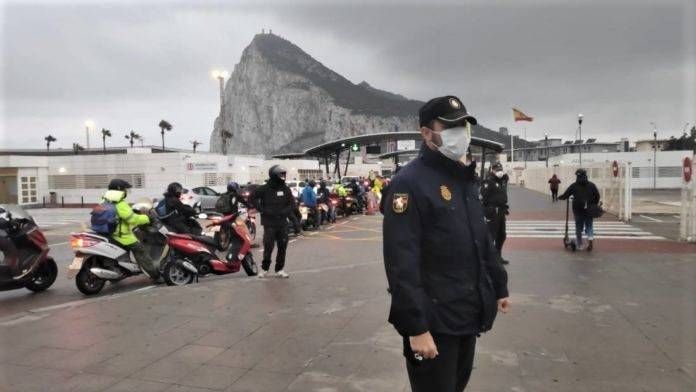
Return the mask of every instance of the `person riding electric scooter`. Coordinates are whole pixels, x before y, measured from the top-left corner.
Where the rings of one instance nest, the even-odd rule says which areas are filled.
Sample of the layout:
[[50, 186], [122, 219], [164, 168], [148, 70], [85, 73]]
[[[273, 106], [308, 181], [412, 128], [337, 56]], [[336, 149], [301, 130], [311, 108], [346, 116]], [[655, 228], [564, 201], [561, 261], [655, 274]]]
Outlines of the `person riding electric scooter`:
[[148, 216], [144, 214], [136, 214], [126, 200], [127, 194], [127, 189], [132, 188], [131, 184], [124, 180], [120, 179], [112, 179], [108, 186], [108, 191], [103, 195], [104, 202], [114, 204], [117, 215], [118, 222], [111, 236], [115, 244], [131, 252], [140, 266], [153, 281], [158, 281], [160, 274], [159, 269], [155, 264], [143, 244], [139, 242], [132, 230], [136, 227], [150, 224], [150, 220]]
[[[184, 234], [201, 235], [202, 229], [195, 219], [197, 214], [192, 207], [181, 202], [180, 198], [183, 192], [183, 188], [181, 184], [176, 181], [168, 185], [166, 193], [163, 194], [165, 211], [161, 211], [166, 214], [160, 216], [160, 220], [173, 231], [177, 233]], [[160, 213], [161, 207], [157, 206], [158, 214]]]

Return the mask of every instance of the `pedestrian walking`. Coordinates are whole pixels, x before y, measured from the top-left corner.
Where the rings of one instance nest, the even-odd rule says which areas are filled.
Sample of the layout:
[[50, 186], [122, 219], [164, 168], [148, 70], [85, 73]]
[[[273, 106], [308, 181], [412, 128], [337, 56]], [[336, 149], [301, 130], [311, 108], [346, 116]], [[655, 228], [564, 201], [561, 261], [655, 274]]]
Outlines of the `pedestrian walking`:
[[[573, 198], [572, 207], [575, 220], [576, 234], [576, 245], [578, 250], [586, 249], [590, 252], [593, 248], [593, 242], [594, 238], [593, 223], [594, 218], [601, 216], [600, 197], [599, 192], [595, 184], [589, 181], [587, 173], [585, 169], [581, 168], [576, 171], [576, 181], [568, 187], [564, 193], [557, 198], [561, 200], [565, 200], [572, 196]], [[588, 240], [586, 247], [583, 243], [583, 230]]]
[[548, 182], [549, 184], [552, 197], [552, 202], [556, 202], [558, 201], [558, 197], [559, 185], [561, 181], [557, 176], [556, 174], [553, 174], [551, 178], [550, 178]]
[[264, 229], [263, 242], [264, 246], [262, 268], [258, 274], [258, 278], [264, 278], [268, 272], [271, 264], [271, 257], [275, 244], [278, 248], [275, 265], [275, 273], [282, 278], [290, 277], [284, 270], [288, 240], [287, 225], [288, 219], [292, 213], [296, 203], [291, 191], [285, 182], [287, 170], [279, 165], [273, 165], [269, 171], [269, 178], [266, 184], [256, 189], [250, 198], [250, 202], [261, 214], [261, 223]]
[[509, 178], [503, 170], [503, 165], [499, 162], [495, 162], [492, 166], [488, 177], [483, 181], [480, 191], [487, 226], [495, 247], [499, 253], [500, 261], [505, 265], [510, 263], [502, 257], [502, 251], [503, 245], [506, 239], [506, 216], [509, 215], [507, 188]]
[[496, 251], [486, 229], [482, 207], [479, 201], [475, 162], [463, 161], [471, 140], [471, 126], [477, 124], [457, 97], [447, 96], [430, 100], [419, 111], [420, 130], [423, 140], [419, 156], [400, 171], [391, 182], [384, 207], [383, 236], [384, 261], [391, 299], [389, 321], [403, 338], [404, 355], [412, 392], [462, 392], [466, 386], [472, 370], [477, 335], [491, 329], [498, 310], [506, 313], [510, 306], [507, 285], [507, 273], [498, 260]]

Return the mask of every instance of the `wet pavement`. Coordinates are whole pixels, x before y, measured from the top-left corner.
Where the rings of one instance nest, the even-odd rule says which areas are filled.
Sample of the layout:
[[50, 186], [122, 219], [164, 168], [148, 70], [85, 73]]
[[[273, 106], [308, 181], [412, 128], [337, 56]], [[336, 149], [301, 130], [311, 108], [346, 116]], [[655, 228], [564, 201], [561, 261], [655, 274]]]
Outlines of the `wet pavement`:
[[[115, 285], [98, 298], [86, 300], [63, 276], [50, 292], [34, 295], [21, 291], [0, 294], [0, 391], [408, 391], [400, 338], [386, 321], [389, 303], [381, 254], [381, 216], [359, 216], [299, 239], [289, 246], [287, 267], [291, 279], [269, 278], [262, 280], [237, 274], [209, 279], [184, 287], [152, 287], [146, 280]], [[598, 239], [594, 253], [564, 251], [560, 238], [534, 235], [509, 239], [504, 254], [512, 262], [508, 268], [514, 308], [510, 314], [500, 315], [493, 330], [479, 340], [470, 391], [690, 391], [696, 389], [696, 246], [659, 239]], [[520, 226], [564, 219], [563, 207], [534, 192], [511, 187], [511, 219]], [[60, 267], [67, 266], [71, 255], [66, 244], [53, 247]], [[57, 231], [49, 241], [60, 244], [61, 234]]]

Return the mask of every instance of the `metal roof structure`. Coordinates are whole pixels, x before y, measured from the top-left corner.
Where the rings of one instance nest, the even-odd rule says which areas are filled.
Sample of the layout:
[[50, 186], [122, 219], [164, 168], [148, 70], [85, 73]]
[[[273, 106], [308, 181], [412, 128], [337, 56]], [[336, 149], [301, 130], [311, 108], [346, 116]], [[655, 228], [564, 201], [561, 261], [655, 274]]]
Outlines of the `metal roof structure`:
[[[383, 142], [406, 140], [419, 140], [422, 134], [418, 131], [412, 131], [410, 132], [397, 132], [377, 133], [354, 136], [339, 139], [312, 147], [300, 153], [291, 153], [274, 155], [273, 158], [282, 159], [295, 159], [309, 156], [318, 157], [328, 157], [344, 150], [349, 149], [352, 144], [367, 145]], [[472, 136], [472, 140], [471, 145], [480, 147], [497, 152], [501, 152], [504, 146], [500, 143], [475, 136]], [[476, 128], [472, 133], [476, 135]]]

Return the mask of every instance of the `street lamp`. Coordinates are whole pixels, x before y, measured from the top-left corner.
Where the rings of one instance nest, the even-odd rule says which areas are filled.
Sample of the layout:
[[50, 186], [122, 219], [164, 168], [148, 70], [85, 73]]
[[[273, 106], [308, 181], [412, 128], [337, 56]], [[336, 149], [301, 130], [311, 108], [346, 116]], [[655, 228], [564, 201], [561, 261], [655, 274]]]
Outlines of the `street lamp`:
[[579, 138], [580, 142], [579, 149], [579, 166], [582, 166], [582, 150], [583, 146], [582, 137], [582, 130], [583, 114], [579, 113], [581, 114], [578, 114], [578, 122]]
[[545, 138], [546, 156], [546, 167], [548, 168], [549, 153], [548, 138], [548, 133], [545, 133]]
[[657, 169], [656, 163], [657, 141], [657, 127], [655, 123], [651, 122], [653, 126], [653, 134], [654, 138], [653, 149], [654, 154], [653, 159], [653, 189], [656, 189], [656, 185]]
[[88, 151], [90, 147], [89, 135], [90, 131], [90, 130], [94, 129], [95, 125], [95, 122], [91, 120], [86, 120], [84, 123], [86, 130], [86, 147]]

